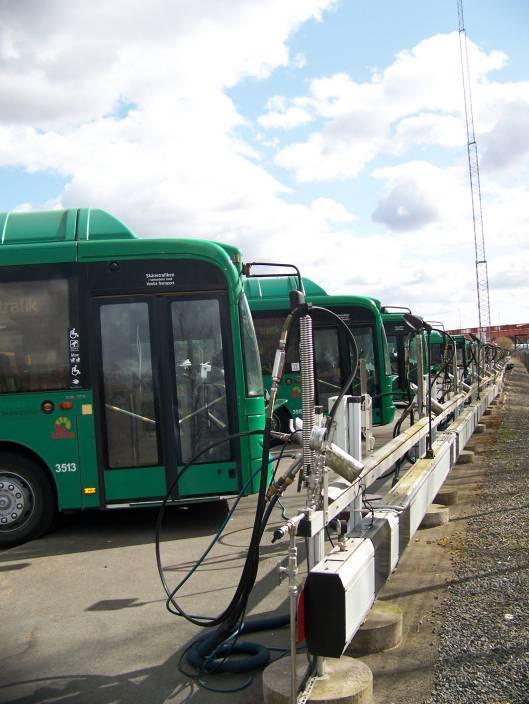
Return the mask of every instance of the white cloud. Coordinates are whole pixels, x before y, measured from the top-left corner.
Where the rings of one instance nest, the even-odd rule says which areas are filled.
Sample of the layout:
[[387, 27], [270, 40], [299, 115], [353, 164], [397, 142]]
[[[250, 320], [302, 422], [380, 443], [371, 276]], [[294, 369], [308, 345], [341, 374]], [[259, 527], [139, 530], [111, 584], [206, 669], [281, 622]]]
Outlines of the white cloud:
[[[384, 303], [407, 304], [431, 318], [442, 317], [451, 325], [474, 322], [473, 240], [466, 163], [440, 168], [423, 159], [398, 164], [414, 147], [435, 145], [452, 150], [462, 130], [462, 100], [456, 35], [436, 36], [397, 56], [393, 64], [362, 84], [341, 73], [311, 81], [306, 96], [270, 99], [253, 144], [240, 138], [238, 128], [247, 125], [226, 90], [247, 76], [262, 79], [279, 67], [303, 67], [304, 56], [289, 56], [288, 39], [300, 24], [335, 4], [333, 0], [202, 0], [192, 3], [128, 0], [74, 3], [63, 0], [19, 0], [0, 4], [0, 166], [18, 166], [30, 171], [55, 171], [67, 178], [67, 186], [50, 205], [104, 207], [119, 216], [140, 234], [200, 236], [237, 243], [247, 259], [290, 260], [329, 290], [380, 296]], [[491, 82], [489, 72], [505, 65], [506, 57], [498, 52], [486, 53], [471, 44], [471, 60], [480, 83], [475, 98], [490, 168], [502, 171], [502, 179], [517, 159], [516, 144], [504, 136], [510, 129], [524, 145], [522, 106], [529, 104], [529, 84]], [[521, 281], [522, 262], [515, 254], [521, 246], [529, 250], [526, 183], [515, 188], [505, 181], [483, 184], [488, 251], [496, 262], [490, 265], [491, 280], [510, 283], [497, 295], [504, 306]], [[359, 174], [383, 155], [390, 155], [389, 165], [377, 160], [374, 181], [380, 188], [378, 215], [386, 227], [368, 236], [353, 212], [354, 197], [342, 204], [332, 197], [298, 197], [263, 166], [271, 148], [277, 150], [276, 163], [294, 172], [300, 181], [327, 181]], [[311, 123], [322, 125], [302, 142], [289, 144], [263, 133], [264, 129], [288, 129]], [[20, 209], [33, 207], [22, 193]], [[516, 289], [528, 299], [526, 289]]]
[[245, 76], [265, 77], [274, 69], [289, 64], [287, 40], [291, 32], [309, 18], [320, 18], [322, 10], [332, 5], [334, 0], [267, 0], [231, 0], [227, 3], [208, 0], [192, 3], [170, 3], [165, 0], [152, 0], [147, 8], [143, 2], [122, 0], [96, 0], [90, 3], [74, 3], [63, 0], [19, 0], [0, 5], [0, 102], [2, 109], [0, 120], [4, 123], [30, 124], [37, 127], [62, 126], [98, 118], [113, 111], [121, 100], [144, 105], [160, 94], [174, 93], [180, 97], [203, 95], [233, 85]]
[[[247, 75], [259, 78], [290, 62], [287, 39], [306, 19], [320, 19], [322, 11], [332, 6], [335, 0], [234, 0], [226, 4], [211, 0], [188, 4], [153, 0], [147, 8], [142, 2], [96, 0], [89, 5], [56, 0], [43, 4], [34, 0], [22, 0], [0, 6], [0, 165], [19, 166], [30, 171], [54, 170], [69, 179], [64, 192], [55, 199], [55, 204], [104, 206], [143, 232], [183, 233], [249, 242], [264, 209], [281, 212], [274, 227], [279, 229], [292, 222], [288, 213], [297, 209], [278, 200], [287, 189], [260, 166], [260, 154], [247, 142], [241, 140], [234, 131], [244, 122], [225, 90]], [[305, 212], [315, 219], [311, 207], [298, 206]], [[302, 65], [301, 54], [293, 58], [294, 65]], [[311, 229], [323, 223], [320, 216]]]
[[292, 62], [295, 67], [299, 69], [304, 68], [306, 64], [306, 58], [304, 54], [300, 52], [299, 52], [293, 57]]
[[405, 117], [397, 123], [390, 143], [388, 147], [394, 154], [401, 154], [411, 147], [418, 145], [436, 145], [447, 148], [460, 147], [466, 140], [465, 126], [462, 118], [450, 115], [423, 112], [409, 117]]
[[483, 157], [480, 164], [487, 170], [506, 169], [513, 166], [525, 163], [529, 152], [529, 132], [527, 128], [529, 121], [529, 89], [527, 95], [527, 101], [519, 100], [515, 102], [509, 102], [502, 105], [496, 122], [492, 128], [483, 138], [480, 143], [483, 148]]
[[[413, 50], [398, 52], [393, 63], [381, 72], [373, 73], [370, 81], [359, 84], [343, 73], [312, 80], [307, 95], [283, 101], [283, 113], [287, 114], [293, 104], [325, 122], [320, 130], [312, 132], [304, 141], [285, 146], [276, 155], [276, 164], [293, 172], [299, 182], [341, 179], [357, 176], [373, 160], [383, 154], [401, 154], [415, 146], [435, 146], [452, 148], [466, 143], [463, 96], [457, 32], [446, 35], [438, 35], [422, 41]], [[469, 40], [468, 44], [474, 85], [474, 113], [480, 116], [479, 128], [485, 134], [498, 128], [502, 136], [494, 135], [490, 142], [499, 144], [509, 126], [501, 124], [506, 99], [517, 100], [529, 108], [529, 89], [525, 82], [501, 85], [489, 80], [490, 72], [503, 68], [507, 61], [506, 55], [497, 51], [485, 52]], [[516, 127], [524, 122], [521, 118], [516, 121]], [[266, 113], [261, 124], [267, 126]]]
[[313, 120], [312, 116], [303, 108], [294, 106], [282, 111], [271, 111], [264, 115], [258, 118], [258, 123], [265, 129], [275, 128], [290, 129], [309, 123]]

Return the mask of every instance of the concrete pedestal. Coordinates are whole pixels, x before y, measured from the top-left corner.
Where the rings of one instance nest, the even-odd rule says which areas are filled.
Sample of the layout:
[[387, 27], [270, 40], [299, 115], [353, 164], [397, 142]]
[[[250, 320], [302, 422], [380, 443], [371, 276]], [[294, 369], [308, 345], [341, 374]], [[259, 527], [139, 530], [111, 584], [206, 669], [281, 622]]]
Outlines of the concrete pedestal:
[[379, 652], [393, 648], [399, 645], [402, 639], [403, 619], [402, 610], [397, 606], [387, 602], [376, 601], [371, 609], [367, 618], [356, 634], [346, 651], [347, 655], [361, 655]]
[[464, 464], [473, 463], [474, 461], [475, 454], [473, 451], [469, 450], [462, 450], [458, 457], [457, 464]]
[[486, 425], [483, 423], [478, 423], [475, 428], [474, 433], [478, 434], [485, 433], [486, 431]]
[[[362, 662], [345, 656], [338, 659], [330, 658], [325, 658], [326, 674], [317, 680], [307, 701], [322, 704], [371, 704], [372, 700], [373, 677], [370, 668]], [[267, 667], [263, 673], [263, 688], [264, 704], [290, 704], [290, 657], [284, 657]], [[307, 666], [307, 657], [303, 654], [296, 657], [297, 681], [301, 682]]]
[[434, 501], [436, 505], [437, 504], [445, 506], [449, 506], [457, 504], [458, 500], [458, 493], [457, 489], [451, 488], [446, 488], [442, 487], [439, 491], [435, 497]]
[[436, 504], [431, 504], [426, 513], [420, 525], [420, 528], [433, 528], [448, 523], [450, 515], [448, 507]]

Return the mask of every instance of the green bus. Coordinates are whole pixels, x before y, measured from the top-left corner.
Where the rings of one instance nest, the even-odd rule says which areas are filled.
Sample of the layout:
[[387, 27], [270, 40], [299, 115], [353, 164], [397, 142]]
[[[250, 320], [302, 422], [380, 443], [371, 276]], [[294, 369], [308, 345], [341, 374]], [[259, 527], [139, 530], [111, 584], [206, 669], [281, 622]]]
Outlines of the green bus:
[[395, 402], [408, 404], [414, 396], [410, 383], [417, 385], [418, 381], [417, 338], [418, 334], [423, 335], [423, 355], [424, 369], [427, 369], [426, 346], [426, 339], [423, 333], [419, 332], [406, 321], [406, 313], [411, 314], [410, 309], [404, 309], [402, 313], [391, 307], [382, 307], [382, 313], [383, 323], [386, 334], [393, 377], [393, 397]]
[[211, 500], [258, 490], [259, 476], [251, 480], [261, 461], [263, 439], [257, 434], [222, 441], [230, 435], [264, 429], [264, 400], [260, 362], [252, 319], [243, 287], [241, 258], [237, 248], [193, 239], [139, 238], [111, 214], [95, 209], [70, 209], [47, 212], [0, 214], [0, 526], [0, 546], [10, 546], [38, 536], [48, 528], [57, 511], [155, 505], [161, 502], [183, 466], [192, 463], [179, 479], [173, 496], [176, 503]]
[[[302, 278], [307, 303], [331, 309], [347, 324], [355, 337], [360, 359], [365, 361], [367, 376], [367, 391], [373, 399], [373, 425], [384, 425], [393, 421], [395, 411], [391, 391], [392, 380], [386, 340], [380, 312], [372, 298], [342, 295], [332, 296], [310, 279]], [[270, 389], [272, 366], [282, 324], [290, 309], [289, 292], [299, 286], [298, 278], [293, 276], [277, 277], [257, 277], [246, 278], [245, 288], [252, 313], [259, 346], [265, 388]], [[338, 394], [350, 373], [351, 359], [347, 334], [336, 321], [316, 310], [312, 315], [318, 403], [327, 411], [327, 399]], [[301, 387], [298, 333], [295, 329], [289, 344], [286, 357], [285, 371], [277, 397], [283, 403], [278, 403], [274, 414], [276, 428], [288, 433], [290, 419], [301, 416]], [[356, 379], [349, 393], [360, 395], [360, 371], [358, 369]]]
[[452, 337], [456, 343], [457, 364], [461, 378], [461, 380], [468, 384], [472, 383], [473, 346], [472, 341], [463, 334], [454, 334]]

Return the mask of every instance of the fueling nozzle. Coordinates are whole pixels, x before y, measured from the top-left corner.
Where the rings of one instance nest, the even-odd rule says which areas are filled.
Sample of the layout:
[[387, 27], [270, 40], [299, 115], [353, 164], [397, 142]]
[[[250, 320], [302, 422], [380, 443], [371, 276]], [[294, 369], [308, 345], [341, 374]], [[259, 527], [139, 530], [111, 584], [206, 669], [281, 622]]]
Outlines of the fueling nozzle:
[[359, 477], [365, 465], [361, 462], [357, 460], [333, 443], [327, 443], [326, 438], [326, 428], [315, 427], [312, 431], [310, 442], [312, 450], [325, 453], [325, 464], [331, 469], [348, 481], [352, 483]]

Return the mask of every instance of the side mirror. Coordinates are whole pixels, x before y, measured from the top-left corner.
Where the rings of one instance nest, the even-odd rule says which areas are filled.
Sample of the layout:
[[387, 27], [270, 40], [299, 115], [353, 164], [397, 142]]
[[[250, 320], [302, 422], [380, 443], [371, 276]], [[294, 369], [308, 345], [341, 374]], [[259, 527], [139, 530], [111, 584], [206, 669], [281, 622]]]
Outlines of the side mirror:
[[420, 316], [416, 316], [410, 313], [404, 313], [403, 317], [405, 321], [409, 328], [415, 332], [417, 332], [423, 328], [428, 329], [429, 326], [425, 322]]

